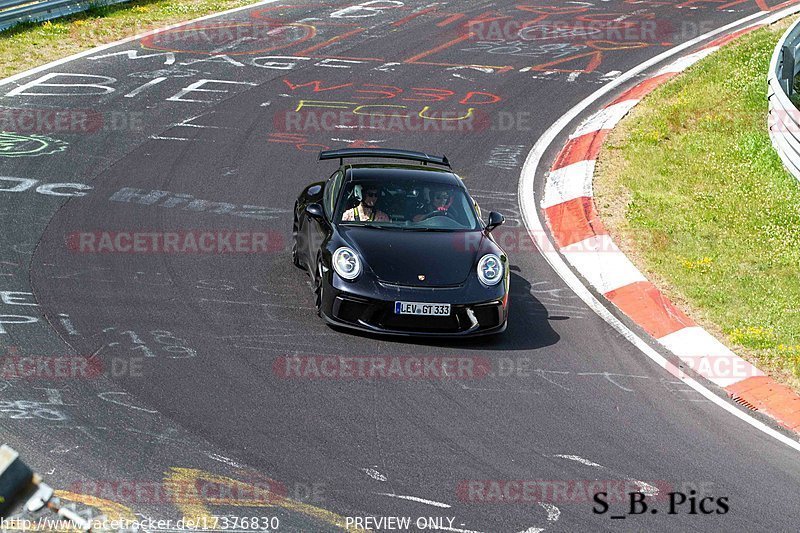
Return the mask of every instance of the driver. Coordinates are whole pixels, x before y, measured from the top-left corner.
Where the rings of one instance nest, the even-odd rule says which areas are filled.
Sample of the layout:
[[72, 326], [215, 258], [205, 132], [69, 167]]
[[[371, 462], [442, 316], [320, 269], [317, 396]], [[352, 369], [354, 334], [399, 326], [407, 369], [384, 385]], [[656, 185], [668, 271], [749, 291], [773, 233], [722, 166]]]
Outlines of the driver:
[[453, 199], [451, 191], [446, 187], [439, 187], [437, 188], [432, 188], [430, 192], [430, 201], [426, 207], [425, 212], [418, 214], [413, 217], [413, 222], [418, 222], [434, 216], [447, 215]]
[[359, 205], [344, 212], [342, 217], [342, 221], [368, 221], [387, 222], [391, 220], [387, 214], [375, 208], [379, 195], [379, 190], [376, 185], [368, 184], [364, 186], [355, 184], [354, 191], [355, 196], [360, 200]]

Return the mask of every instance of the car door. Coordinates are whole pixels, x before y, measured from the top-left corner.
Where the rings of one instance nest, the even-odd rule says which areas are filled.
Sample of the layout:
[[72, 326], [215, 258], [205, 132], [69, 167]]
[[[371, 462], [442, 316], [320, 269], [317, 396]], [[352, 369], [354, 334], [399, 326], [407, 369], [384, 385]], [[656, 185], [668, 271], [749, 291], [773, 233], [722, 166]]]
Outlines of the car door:
[[317, 258], [320, 250], [326, 240], [330, 236], [332, 229], [331, 224], [335, 211], [335, 204], [341, 185], [344, 174], [340, 169], [329, 178], [324, 187], [322, 202], [323, 211], [324, 215], [323, 220], [319, 220], [311, 218], [308, 222], [309, 258], [315, 268]]

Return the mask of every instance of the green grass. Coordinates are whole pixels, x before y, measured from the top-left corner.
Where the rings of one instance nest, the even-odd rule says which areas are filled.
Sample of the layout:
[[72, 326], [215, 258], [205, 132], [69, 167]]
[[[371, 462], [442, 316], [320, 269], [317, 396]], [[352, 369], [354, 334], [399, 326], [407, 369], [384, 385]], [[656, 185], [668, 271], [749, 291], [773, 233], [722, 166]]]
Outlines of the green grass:
[[767, 128], [767, 93], [766, 74], [773, 49], [787, 25], [787, 21], [743, 37], [701, 62], [675, 80], [654, 92], [613, 132], [602, 153], [595, 185], [597, 206], [615, 238], [636, 263], [665, 293], [738, 353], [782, 381], [800, 389], [800, 183], [785, 170], [772, 147]]
[[95, 6], [84, 12], [72, 16], [41, 23], [28, 23], [19, 25], [0, 33], [0, 79], [48, 62], [103, 44], [163, 26], [196, 18], [204, 15], [254, 3], [256, 0], [140, 0], [111, 6]]

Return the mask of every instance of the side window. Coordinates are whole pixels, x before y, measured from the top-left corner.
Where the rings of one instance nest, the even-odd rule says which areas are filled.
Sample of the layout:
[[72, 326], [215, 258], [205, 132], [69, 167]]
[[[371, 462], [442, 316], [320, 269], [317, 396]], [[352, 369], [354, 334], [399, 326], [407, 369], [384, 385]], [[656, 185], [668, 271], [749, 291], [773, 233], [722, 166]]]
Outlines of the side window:
[[324, 208], [329, 218], [332, 218], [334, 213], [335, 203], [341, 189], [343, 173], [342, 171], [336, 171], [329, 179], [325, 187], [324, 198]]

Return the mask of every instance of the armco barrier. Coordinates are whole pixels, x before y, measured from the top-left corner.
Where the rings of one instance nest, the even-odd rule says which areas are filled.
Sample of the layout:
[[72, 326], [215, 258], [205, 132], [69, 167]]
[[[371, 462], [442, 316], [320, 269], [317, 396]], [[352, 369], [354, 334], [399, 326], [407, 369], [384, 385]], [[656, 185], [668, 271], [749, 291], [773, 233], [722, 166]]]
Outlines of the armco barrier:
[[81, 0], [0, 0], [0, 31], [24, 22], [30, 22], [43, 21], [61, 17], [87, 10], [94, 6], [120, 3], [129, 0], [93, 0], [89, 1]]
[[800, 181], [800, 112], [790, 98], [794, 91], [794, 80], [800, 69], [800, 19], [786, 31], [777, 46], [772, 58], [768, 75], [769, 89], [768, 93], [769, 105], [769, 129], [772, 143], [786, 167], [796, 178]]

